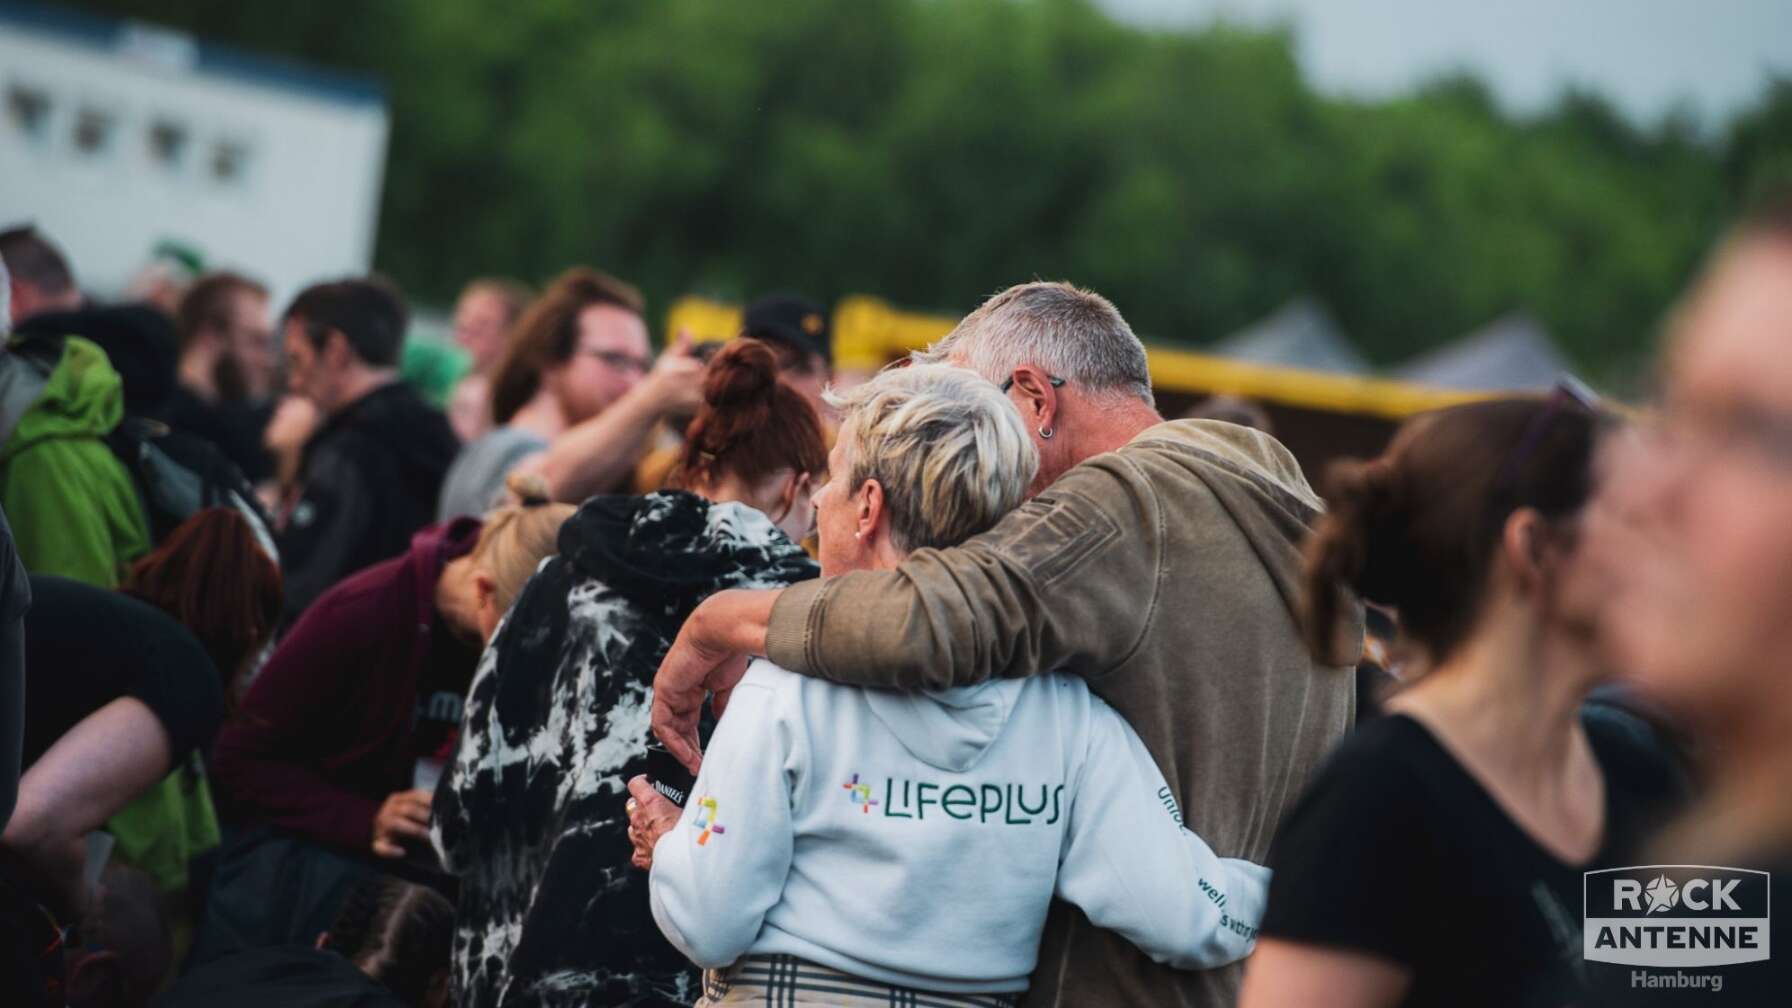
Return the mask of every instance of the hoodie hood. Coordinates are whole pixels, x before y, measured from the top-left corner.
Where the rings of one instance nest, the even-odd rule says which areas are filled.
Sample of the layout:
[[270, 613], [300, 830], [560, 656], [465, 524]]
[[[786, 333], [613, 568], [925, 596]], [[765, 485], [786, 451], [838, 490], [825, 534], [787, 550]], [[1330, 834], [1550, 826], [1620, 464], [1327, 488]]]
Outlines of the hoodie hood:
[[439, 493], [441, 479], [462, 447], [440, 411], [430, 406], [410, 384], [398, 379], [369, 392], [329, 417], [307, 443], [307, 458], [316, 445], [346, 430], [380, 444], [399, 464], [401, 477], [413, 485], [421, 497], [433, 501]]
[[[1303, 620], [1303, 546], [1325, 506], [1308, 484], [1294, 456], [1278, 441], [1260, 431], [1216, 420], [1182, 420], [1156, 425], [1137, 436], [1133, 443], [1149, 442], [1166, 449], [1204, 483], [1256, 555], [1296, 626]], [[1363, 636], [1361, 606], [1340, 606], [1338, 624], [1333, 630], [1332, 653], [1324, 657], [1327, 665], [1353, 666], [1360, 656]]]
[[172, 321], [160, 311], [143, 303], [84, 307], [75, 310], [34, 315], [14, 327], [17, 334], [37, 336], [80, 336], [100, 348], [122, 381], [125, 413], [134, 416], [160, 417], [177, 384], [178, 340]]
[[641, 496], [600, 495], [587, 500], [561, 528], [558, 541], [560, 554], [580, 574], [598, 580], [634, 604], [647, 610], [687, 611], [710, 594], [731, 587], [780, 587], [818, 575], [816, 564], [763, 514], [737, 502], [714, 504], [686, 491], [667, 491]]
[[866, 700], [874, 716], [895, 736], [912, 756], [934, 767], [951, 772], [964, 772], [974, 768], [1005, 728], [1025, 682], [1018, 679], [998, 679], [968, 687], [911, 693], [881, 690], [866, 690]]
[[[104, 438], [123, 418], [122, 380], [97, 345], [80, 338], [66, 339], [35, 400], [12, 422], [11, 435], [0, 450], [0, 463], [35, 443], [55, 438]], [[6, 352], [4, 366], [9, 369], [34, 367], [16, 344]]]
[[483, 523], [481, 518], [462, 516], [421, 529], [413, 535], [407, 556], [414, 581], [419, 622], [427, 622], [428, 615], [434, 613], [436, 584], [448, 563], [472, 552], [482, 531]]

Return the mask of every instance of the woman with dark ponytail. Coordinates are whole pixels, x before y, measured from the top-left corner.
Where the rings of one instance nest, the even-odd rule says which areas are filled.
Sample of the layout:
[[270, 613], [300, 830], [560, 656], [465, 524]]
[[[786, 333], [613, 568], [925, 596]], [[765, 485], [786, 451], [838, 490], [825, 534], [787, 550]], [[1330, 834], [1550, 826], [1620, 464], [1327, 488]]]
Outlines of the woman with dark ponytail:
[[1602, 416], [1586, 395], [1565, 386], [1550, 397], [1484, 401], [1424, 415], [1405, 424], [1381, 458], [1334, 465], [1327, 482], [1328, 511], [1308, 545], [1306, 596], [1308, 645], [1320, 648], [1336, 607], [1353, 595], [1398, 612], [1401, 687], [1387, 703], [1388, 716], [1365, 723], [1341, 745], [1283, 824], [1269, 861], [1275, 873], [1258, 949], [1247, 970], [1241, 1005], [1567, 1005], [1580, 996], [1582, 872], [1612, 863], [1677, 796], [1679, 771], [1625, 725], [1583, 716], [1583, 701], [1605, 673], [1595, 651], [1604, 585], [1579, 548], [1585, 528], [1603, 517], [1591, 501]]
[[782, 586], [816, 576], [817, 567], [797, 544], [812, 526], [811, 485], [827, 468], [821, 424], [808, 400], [779, 378], [774, 353], [758, 342], [741, 339], [725, 348], [707, 367], [703, 405], [691, 426], [669, 490], [644, 496], [599, 496], [586, 501], [560, 532], [559, 553], [535, 574], [482, 658], [468, 696], [459, 749], [437, 794], [432, 827], [443, 862], [460, 878], [454, 974], [455, 999], [464, 1008], [530, 1004], [689, 1006], [699, 995], [697, 971], [660, 934], [650, 915], [647, 875], [632, 870], [624, 801], [629, 778], [648, 771], [650, 688], [655, 671], [687, 615], [704, 597], [726, 588]]

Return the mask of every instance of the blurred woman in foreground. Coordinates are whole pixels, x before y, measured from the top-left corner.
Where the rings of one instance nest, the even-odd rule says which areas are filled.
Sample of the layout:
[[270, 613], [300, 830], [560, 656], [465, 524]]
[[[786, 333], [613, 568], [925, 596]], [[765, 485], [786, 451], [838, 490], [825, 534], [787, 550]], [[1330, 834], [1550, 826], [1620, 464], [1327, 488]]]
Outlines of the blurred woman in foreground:
[[1674, 790], [1677, 772], [1604, 719], [1582, 721], [1582, 702], [1603, 674], [1595, 653], [1597, 620], [1609, 587], [1583, 558], [1582, 539], [1602, 516], [1589, 507], [1600, 416], [1586, 399], [1565, 386], [1550, 397], [1495, 400], [1451, 408], [1408, 421], [1384, 455], [1370, 462], [1337, 464], [1328, 479], [1328, 511], [1309, 546], [1307, 595], [1312, 646], [1338, 601], [1351, 592], [1398, 611], [1402, 640], [1422, 673], [1386, 703], [1388, 716], [1363, 725], [1341, 745], [1281, 827], [1270, 861], [1275, 874], [1259, 949], [1247, 969], [1241, 1005], [1567, 1005], [1579, 997], [1583, 871], [1608, 865], [1636, 840]]
[[[1792, 649], [1792, 386], [1792, 191], [1743, 224], [1722, 248], [1680, 312], [1669, 354], [1659, 438], [1636, 440], [1615, 462], [1610, 496], [1627, 520], [1605, 543], [1608, 563], [1619, 573], [1608, 622], [1621, 666], [1645, 695], [1682, 719], [1701, 741], [1710, 793], [1652, 845], [1649, 860], [1666, 864], [1727, 866], [1771, 873], [1771, 906], [1792, 906], [1792, 676], [1787, 668]], [[1792, 986], [1792, 958], [1776, 946], [1770, 960], [1703, 971], [1722, 978], [1724, 1004], [1782, 1004]], [[1762, 907], [1758, 893], [1745, 906]], [[1619, 984], [1624, 999], [1637, 996]]]

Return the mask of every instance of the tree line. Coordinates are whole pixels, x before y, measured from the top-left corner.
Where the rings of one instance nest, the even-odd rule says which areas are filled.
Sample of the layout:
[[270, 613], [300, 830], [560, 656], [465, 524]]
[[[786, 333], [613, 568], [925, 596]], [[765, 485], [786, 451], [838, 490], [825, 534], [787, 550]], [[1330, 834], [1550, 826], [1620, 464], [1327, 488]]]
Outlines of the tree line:
[[303, 5], [240, 4], [231, 0], [89, 0], [83, 7], [182, 28], [202, 38], [376, 75], [386, 83], [393, 123], [375, 264], [420, 299], [445, 303], [468, 276], [498, 272], [538, 281], [575, 261], [600, 265], [639, 284], [659, 310], [687, 291], [735, 300], [778, 286], [829, 300], [869, 292], [910, 308], [960, 314], [989, 292], [1026, 277], [1068, 278], [1110, 294], [1148, 340], [1197, 345], [1220, 337], [1303, 292], [1321, 299], [1371, 360], [1391, 364], [1522, 307], [1542, 319], [1578, 364], [1597, 376], [1623, 375], [1645, 358], [1666, 309], [1722, 226], [1754, 190], [1792, 174], [1792, 80], [1769, 83], [1753, 108], [1714, 128], [1680, 115], [1639, 127], [1594, 93], [1569, 92], [1542, 115], [1512, 116], [1472, 77], [1443, 78], [1389, 101], [1322, 96], [1301, 76], [1288, 32], [1221, 26], [1179, 33], [1116, 24], [1086, 0], [788, 0], [772, 5], [699, 1], [533, 0], [529, 3], [317, 0]]

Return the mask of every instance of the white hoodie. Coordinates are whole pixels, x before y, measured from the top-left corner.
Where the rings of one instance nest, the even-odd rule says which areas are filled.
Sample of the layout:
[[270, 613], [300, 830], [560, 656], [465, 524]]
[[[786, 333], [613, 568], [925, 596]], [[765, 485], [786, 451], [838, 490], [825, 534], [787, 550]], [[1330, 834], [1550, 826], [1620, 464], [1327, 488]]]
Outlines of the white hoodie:
[[680, 822], [655, 845], [651, 885], [652, 914], [669, 940], [701, 967], [722, 967], [747, 953], [788, 954], [876, 981], [944, 993], [1024, 991], [1053, 895], [1079, 906], [1096, 925], [1121, 933], [1158, 962], [1189, 969], [1223, 966], [1250, 953], [1266, 898], [1268, 868], [1219, 856], [1187, 828], [1160, 771], [1127, 723], [1074, 676], [1047, 675], [944, 691], [908, 694], [858, 689], [800, 676], [757, 659], [730, 699]]

